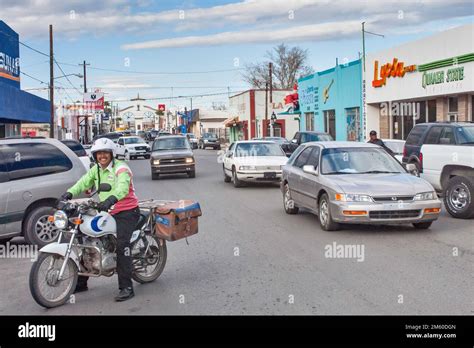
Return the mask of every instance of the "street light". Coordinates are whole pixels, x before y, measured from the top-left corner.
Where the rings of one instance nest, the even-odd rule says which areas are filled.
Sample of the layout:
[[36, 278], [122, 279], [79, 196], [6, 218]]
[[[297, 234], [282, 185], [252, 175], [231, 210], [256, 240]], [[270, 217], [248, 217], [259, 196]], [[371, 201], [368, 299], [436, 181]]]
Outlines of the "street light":
[[83, 78], [83, 75], [81, 74], [66, 74], [68, 75], [64, 75], [57, 77], [53, 78], [56, 79], [67, 77], [70, 76], [75, 76], [79, 78]]

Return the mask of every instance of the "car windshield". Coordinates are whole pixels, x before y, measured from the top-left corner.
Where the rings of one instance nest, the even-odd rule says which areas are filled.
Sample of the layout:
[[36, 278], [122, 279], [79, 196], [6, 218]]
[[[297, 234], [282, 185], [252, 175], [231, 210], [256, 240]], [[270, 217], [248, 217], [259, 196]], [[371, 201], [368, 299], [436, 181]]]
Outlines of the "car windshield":
[[153, 145], [153, 151], [171, 150], [178, 149], [190, 149], [189, 144], [186, 138], [184, 137], [173, 137], [171, 138], [162, 138], [158, 140], [155, 140], [154, 144]]
[[210, 133], [204, 133], [203, 138], [216, 138], [218, 137], [214, 134]]
[[333, 139], [331, 135], [327, 134], [319, 134], [317, 135], [310, 135], [310, 141], [333, 141]]
[[457, 129], [457, 133], [460, 145], [461, 144], [474, 144], [474, 125], [472, 126], [468, 126], [458, 127]]
[[396, 154], [402, 154], [403, 152], [404, 147], [405, 143], [401, 141], [397, 142], [394, 141], [384, 140], [385, 145]]
[[393, 173], [406, 173], [402, 166], [391, 156], [387, 154], [384, 150], [376, 148], [330, 148], [322, 150], [321, 170], [322, 174], [370, 174]]
[[238, 144], [235, 151], [236, 157], [241, 157], [262, 156], [286, 156], [282, 150], [280, 146], [274, 143], [242, 143]]
[[139, 138], [124, 138], [125, 145], [126, 144], [130, 144], [145, 143], [143, 139]]

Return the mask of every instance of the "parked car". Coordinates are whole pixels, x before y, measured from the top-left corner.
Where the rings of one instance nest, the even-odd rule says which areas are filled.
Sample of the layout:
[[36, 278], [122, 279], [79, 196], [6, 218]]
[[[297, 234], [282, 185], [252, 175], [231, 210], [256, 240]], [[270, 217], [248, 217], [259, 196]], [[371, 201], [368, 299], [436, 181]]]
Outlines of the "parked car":
[[82, 144], [75, 140], [62, 140], [61, 142], [64, 144], [74, 152], [79, 158], [83, 164], [86, 170], [86, 171], [90, 169], [92, 162], [88, 154]]
[[308, 131], [300, 131], [296, 132], [292, 140], [287, 144], [281, 144], [282, 148], [289, 157], [301, 144], [308, 142], [319, 141], [332, 141], [334, 140], [330, 134], [322, 132]]
[[433, 123], [417, 125], [409, 134], [405, 148], [404, 162], [416, 164], [421, 177], [431, 183], [436, 190], [443, 196], [445, 207], [449, 214], [456, 218], [474, 218], [474, 123], [456, 123]]
[[253, 140], [261, 140], [272, 141], [280, 145], [284, 151], [288, 158], [291, 154], [288, 149], [290, 148], [288, 146], [290, 143], [286, 138], [282, 137], [262, 137], [260, 138], [253, 138]]
[[189, 142], [185, 136], [181, 135], [170, 135], [156, 138], [156, 139], [153, 143], [150, 162], [151, 164], [151, 174], [152, 180], [159, 179], [160, 175], [169, 174], [186, 173], [190, 178], [194, 178], [196, 174], [194, 156]]
[[141, 130], [139, 131], [138, 132], [137, 130], [136, 135], [142, 138], [143, 140], [145, 137], [145, 131]]
[[405, 143], [405, 141], [404, 140], [394, 139], [382, 139], [382, 140], [387, 147], [392, 151], [395, 158], [401, 163], [402, 163], [403, 151]]
[[0, 139], [0, 241], [5, 242], [16, 236], [24, 236], [27, 243], [35, 244], [41, 247], [56, 240], [59, 234], [53, 223], [48, 221], [48, 216], [54, 213], [54, 207], [58, 198], [70, 187], [76, 183], [86, 172], [85, 166], [74, 152], [64, 144], [55, 139], [43, 138], [26, 138], [24, 139]]
[[217, 134], [211, 133], [204, 133], [200, 139], [199, 140], [198, 144], [198, 148], [204, 149], [208, 147], [213, 147], [211, 148], [216, 149], [220, 150], [221, 148], [220, 142], [218, 138]]
[[251, 141], [237, 141], [230, 146], [224, 157], [223, 166], [224, 181], [228, 183], [232, 181], [235, 187], [240, 187], [246, 182], [278, 182], [281, 177], [281, 167], [286, 163], [288, 159], [279, 145], [270, 141], [249, 140]]
[[109, 132], [111, 133], [107, 133], [99, 135], [94, 137], [93, 140], [95, 143], [95, 140], [102, 138], [106, 138], [110, 139], [116, 143], [120, 137], [124, 136], [124, 133], [120, 132]]
[[160, 131], [157, 135], [157, 137], [165, 136], [169, 135], [173, 135], [172, 134], [166, 131]]
[[[281, 187], [285, 212], [289, 214], [296, 214], [303, 207], [318, 215], [320, 224], [323, 230], [331, 231], [340, 228], [340, 223], [359, 224], [411, 224], [418, 229], [428, 229], [438, 217], [441, 209], [441, 204], [432, 185], [423, 179], [411, 174], [395, 159], [377, 145], [352, 142], [311, 142], [303, 145], [293, 154], [283, 169]], [[407, 168], [412, 170], [414, 166]]]
[[150, 130], [145, 133], [145, 140], [150, 142], [154, 141], [157, 136], [159, 132], [158, 130]]
[[122, 158], [131, 160], [139, 157], [143, 157], [149, 160], [151, 147], [141, 138], [137, 136], [125, 136], [118, 139], [116, 151], [116, 158], [122, 157]]
[[197, 149], [198, 147], [198, 140], [194, 133], [187, 133], [186, 135], [189, 141], [192, 148], [193, 149]]

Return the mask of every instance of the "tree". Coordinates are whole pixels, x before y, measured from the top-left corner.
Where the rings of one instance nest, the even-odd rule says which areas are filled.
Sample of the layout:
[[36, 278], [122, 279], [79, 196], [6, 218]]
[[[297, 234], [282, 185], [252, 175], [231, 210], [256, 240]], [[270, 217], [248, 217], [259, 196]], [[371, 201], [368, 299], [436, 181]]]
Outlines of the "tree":
[[272, 77], [272, 87], [279, 89], [291, 89], [297, 81], [299, 77], [311, 74], [315, 71], [309, 66], [305, 65], [308, 57], [308, 51], [296, 46], [291, 48], [283, 43], [266, 52], [266, 57], [270, 60], [266, 62], [252, 63], [245, 65], [245, 71], [242, 78], [254, 88], [265, 88], [265, 84], [269, 82], [269, 62], [273, 62]]

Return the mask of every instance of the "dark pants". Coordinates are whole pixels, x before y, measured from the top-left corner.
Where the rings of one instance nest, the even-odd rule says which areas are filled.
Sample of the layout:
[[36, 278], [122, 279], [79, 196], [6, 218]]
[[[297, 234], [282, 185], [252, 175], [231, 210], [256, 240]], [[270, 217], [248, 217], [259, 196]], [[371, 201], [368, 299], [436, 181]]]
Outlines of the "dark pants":
[[[116, 250], [117, 256], [117, 269], [119, 289], [122, 289], [133, 286], [131, 277], [132, 273], [132, 263], [130, 241], [133, 232], [138, 222], [140, 214], [139, 207], [133, 209], [121, 212], [112, 216], [116, 219], [117, 231], [117, 246]], [[79, 276], [77, 286], [86, 286], [89, 277], [85, 276]]]

